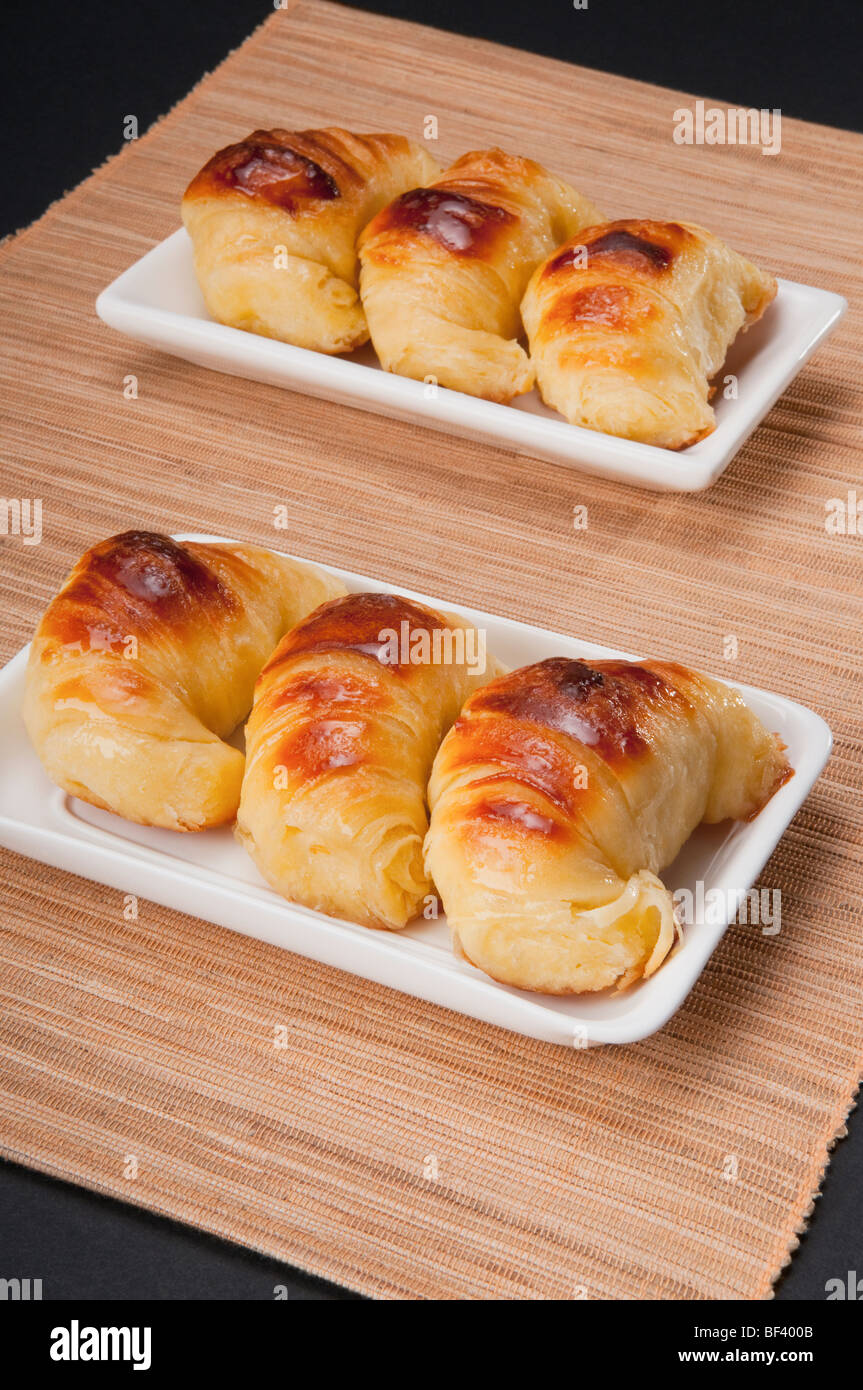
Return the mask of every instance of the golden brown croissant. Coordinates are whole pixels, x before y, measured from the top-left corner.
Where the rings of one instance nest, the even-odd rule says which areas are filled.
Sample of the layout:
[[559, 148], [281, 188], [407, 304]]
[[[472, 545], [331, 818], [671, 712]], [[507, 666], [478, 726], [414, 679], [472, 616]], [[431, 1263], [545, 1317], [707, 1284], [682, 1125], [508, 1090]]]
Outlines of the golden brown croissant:
[[502, 403], [532, 388], [533, 368], [517, 339], [522, 330], [518, 307], [531, 271], [558, 244], [600, 217], [595, 208], [571, 188], [532, 161], [493, 149], [468, 153], [426, 187], [403, 193], [369, 224], [360, 238], [361, 294], [374, 346], [384, 369], [417, 379], [433, 378], [441, 385]]
[[357, 292], [357, 236], [367, 221], [395, 195], [436, 175], [438, 167], [424, 149], [401, 136], [389, 134], [358, 135], [336, 128], [314, 131], [257, 130], [245, 139], [216, 153], [190, 183], [182, 202], [183, 219], [193, 241], [196, 272], [209, 311], [217, 321], [303, 347], [334, 354], [351, 350], [368, 340], [367, 326]]
[[766, 731], [733, 689], [674, 663], [585, 662], [563, 658], [547, 660], [501, 677], [473, 696], [438, 751], [429, 787], [431, 818], [424, 860], [441, 896], [456, 944], [470, 962], [506, 984], [557, 995], [622, 987], [657, 970], [677, 937], [672, 898], [656, 874], [673, 860], [698, 823], [753, 817], [790, 773], [780, 741]]
[[344, 591], [344, 585], [311, 567], [250, 545], [177, 542], [164, 535], [131, 531], [102, 542], [84, 554], [42, 618], [31, 647], [24, 710], [26, 727], [49, 776], [70, 794], [136, 822], [182, 830], [197, 830], [235, 818], [245, 758], [225, 741], [249, 711], [256, 676], [283, 632], [323, 600]]
[[470, 691], [496, 673], [485, 653], [483, 635], [453, 616], [437, 613], [403, 597], [363, 592], [325, 604], [284, 638], [261, 673], [246, 731], [247, 763], [236, 832], [264, 876], [282, 895], [313, 908], [372, 927], [399, 929], [420, 911], [432, 888], [422, 868], [422, 843], [428, 824], [425, 787], [437, 746]]
[[696, 442], [716, 428], [710, 401], [710, 380], [719, 370], [737, 333], [759, 318], [777, 292], [776, 281], [700, 227], [684, 223], [627, 220], [592, 227], [555, 252], [531, 277], [521, 307], [542, 399], [575, 425], [675, 450]]

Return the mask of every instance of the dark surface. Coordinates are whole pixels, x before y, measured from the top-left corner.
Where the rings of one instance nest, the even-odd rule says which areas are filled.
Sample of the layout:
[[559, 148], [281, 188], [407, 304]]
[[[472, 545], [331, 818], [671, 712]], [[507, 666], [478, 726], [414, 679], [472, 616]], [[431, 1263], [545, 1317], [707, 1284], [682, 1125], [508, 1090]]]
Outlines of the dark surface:
[[288, 1267], [279, 1262], [172, 1221], [0, 1160], [0, 1278], [41, 1279], [43, 1300], [275, 1300], [277, 1286], [286, 1286], [290, 1301], [355, 1300], [360, 1296]]
[[[588, 0], [588, 10], [574, 10], [572, 0], [508, 0], [378, 0], [356, 6], [514, 46], [735, 104], [780, 109], [787, 115], [863, 131], [863, 86], [858, 77], [863, 44], [863, 8], [857, 0], [761, 0], [718, 5], [708, 0]], [[81, 6], [58, 0], [39, 3], [6, 0], [3, 12], [4, 43], [0, 44], [0, 88], [8, 106], [3, 129], [15, 168], [6, 171], [3, 190], [4, 230], [24, 225], [122, 144], [124, 117], [135, 114], [142, 132], [242, 40], [273, 8], [266, 0], [216, 0], [186, 4], [156, 0], [89, 0]], [[281, 109], [285, 118], [290, 102], [289, 82]]]
[[[863, 86], [859, 78], [862, 7], [854, 0], [791, 3], [776, 0], [721, 6], [702, 0], [589, 0], [588, 10], [575, 11], [569, 0], [533, 0], [529, 6], [442, 0], [376, 0], [366, 8], [736, 104], [781, 109], [783, 114], [857, 130], [863, 129]], [[264, 0], [211, 0], [198, 4], [90, 0], [81, 7], [59, 0], [34, 3], [6, 5], [0, 54], [0, 88], [6, 99], [3, 127], [6, 149], [0, 235], [26, 224], [122, 144], [125, 116], [136, 115], [141, 133], [241, 41], [273, 7]], [[0, 1277], [42, 1278], [44, 1298], [273, 1299], [276, 1284], [284, 1284], [294, 1300], [347, 1299], [354, 1296], [269, 1260], [155, 1216], [8, 1164], [0, 1164]], [[826, 1280], [863, 1267], [863, 1216], [858, 1196], [863, 1184], [863, 1124], [858, 1113], [851, 1120], [851, 1137], [837, 1149], [809, 1234], [777, 1291], [781, 1300], [824, 1299]]]

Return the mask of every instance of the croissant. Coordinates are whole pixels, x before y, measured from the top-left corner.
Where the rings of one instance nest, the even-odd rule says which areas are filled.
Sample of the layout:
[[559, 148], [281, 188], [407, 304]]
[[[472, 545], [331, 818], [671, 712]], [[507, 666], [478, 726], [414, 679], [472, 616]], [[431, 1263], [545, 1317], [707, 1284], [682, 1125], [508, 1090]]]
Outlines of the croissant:
[[710, 379], [718, 372], [737, 333], [758, 319], [777, 293], [776, 280], [694, 224], [628, 220], [594, 226], [558, 250], [533, 273], [521, 306], [539, 389], [545, 403], [561, 412], [571, 424], [670, 449], [684, 448], [714, 431]]
[[425, 789], [436, 749], [468, 694], [498, 670], [485, 652], [484, 635], [460, 620], [395, 595], [362, 592], [325, 604], [282, 639], [260, 676], [246, 732], [247, 762], [236, 831], [264, 878], [284, 896], [318, 910], [371, 927], [399, 929], [420, 911], [432, 888], [422, 866], [422, 843], [428, 824]]
[[393, 133], [360, 135], [334, 128], [314, 131], [257, 130], [242, 141], [217, 152], [188, 185], [182, 204], [183, 220], [193, 242], [196, 274], [209, 312], [218, 322], [328, 354], [350, 351], [368, 340], [366, 321], [357, 293], [357, 235], [371, 216], [399, 193], [434, 176], [439, 168], [423, 148]]
[[344, 592], [344, 585], [310, 567], [250, 545], [178, 542], [159, 534], [132, 530], [98, 544], [84, 554], [40, 621], [30, 652], [23, 714], [30, 737], [51, 779], [72, 795], [138, 823], [194, 831], [233, 820], [239, 804], [244, 755], [224, 741], [247, 714], [260, 668], [285, 630], [325, 599]]
[[579, 661], [555, 657], [504, 676], [472, 696], [436, 756], [429, 788], [431, 815], [424, 860], [441, 896], [457, 948], [469, 961], [502, 983], [551, 994], [572, 994], [624, 986], [657, 970], [677, 938], [672, 896], [657, 876], [675, 857], [698, 823], [754, 817], [790, 772], [779, 738], [767, 733], [737, 693], [719, 682], [670, 662]]
[[429, 185], [402, 194], [370, 222], [360, 238], [361, 294], [374, 346], [384, 369], [417, 379], [433, 378], [441, 385], [502, 403], [532, 388], [534, 371], [518, 337], [522, 330], [518, 307], [532, 270], [554, 247], [600, 217], [595, 208], [571, 188], [532, 161], [493, 149], [466, 154]]

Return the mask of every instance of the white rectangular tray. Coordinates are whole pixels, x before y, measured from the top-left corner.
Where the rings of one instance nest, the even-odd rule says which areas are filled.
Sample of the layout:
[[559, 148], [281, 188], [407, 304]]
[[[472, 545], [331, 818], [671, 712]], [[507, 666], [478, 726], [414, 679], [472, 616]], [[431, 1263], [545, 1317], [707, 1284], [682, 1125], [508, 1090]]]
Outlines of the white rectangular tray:
[[[718, 427], [709, 437], [678, 453], [575, 427], [542, 403], [536, 391], [503, 406], [451, 390], [436, 388], [382, 371], [371, 347], [345, 357], [328, 356], [215, 323], [207, 313], [194, 273], [191, 242], [182, 228], [140, 259], [100, 294], [95, 308], [105, 322], [128, 336], [203, 366], [414, 423], [656, 490], [698, 491], [714, 482], [825, 337], [834, 329], [848, 305], [840, 295], [780, 279], [778, 296], [761, 321], [734, 343], [719, 378], [720, 388], [714, 401]], [[737, 399], [725, 399], [721, 384], [729, 373], [737, 378]]]
[[[286, 902], [266, 885], [228, 828], [189, 834], [136, 826], [65, 795], [50, 782], [28, 740], [20, 714], [27, 656], [26, 647], [0, 673], [0, 843], [19, 853], [265, 941], [432, 1002], [528, 1036], [572, 1046], [639, 1040], [662, 1026], [685, 999], [735, 913], [688, 927], [680, 950], [650, 979], [621, 994], [557, 999], [502, 986], [452, 954], [445, 920], [419, 923], [400, 933], [368, 930]], [[795, 774], [752, 822], [699, 828], [662, 878], [670, 889], [721, 889], [726, 896], [750, 888], [824, 766], [832, 744], [830, 729], [818, 715], [783, 697], [744, 686], [737, 687], [766, 726], [784, 739]], [[511, 668], [561, 654], [592, 659], [627, 655], [593, 643], [465, 608], [448, 600], [400, 590], [422, 602], [459, 613], [486, 631], [489, 650]], [[392, 585], [322, 564], [352, 591], [393, 591]], [[193, 536], [180, 539], [219, 540], [223, 537]]]

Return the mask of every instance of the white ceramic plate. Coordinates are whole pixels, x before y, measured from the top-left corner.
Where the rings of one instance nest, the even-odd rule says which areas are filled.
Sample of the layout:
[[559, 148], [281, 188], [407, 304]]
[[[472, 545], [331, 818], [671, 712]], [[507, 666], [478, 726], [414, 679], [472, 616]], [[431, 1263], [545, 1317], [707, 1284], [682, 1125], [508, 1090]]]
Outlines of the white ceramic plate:
[[[101, 318], [119, 332], [200, 365], [492, 444], [535, 458], [539, 458], [654, 489], [698, 491], [714, 482], [823, 339], [833, 330], [848, 306], [837, 294], [780, 279], [778, 296], [760, 323], [738, 338], [718, 379], [720, 388], [714, 401], [718, 426], [711, 436], [678, 453], [575, 427], [544, 405], [535, 391], [505, 406], [442, 388], [437, 389], [382, 371], [370, 346], [346, 357], [331, 357], [214, 323], [207, 313], [194, 273], [191, 242], [182, 228], [135, 263], [99, 296], [96, 307]], [[737, 399], [724, 399], [721, 384], [729, 373], [737, 377]]]
[[[283, 901], [259, 876], [251, 860], [226, 828], [193, 835], [136, 826], [65, 795], [49, 781], [27, 739], [21, 716], [27, 648], [0, 672], [0, 844], [33, 858], [260, 939], [515, 1032], [570, 1046], [638, 1040], [660, 1028], [683, 1002], [735, 914], [735, 907], [688, 927], [682, 945], [652, 978], [621, 994], [559, 999], [501, 986], [452, 954], [445, 920], [422, 922], [399, 933], [368, 930]], [[699, 828], [662, 878], [670, 889], [720, 891], [726, 902], [752, 885], [824, 766], [832, 744], [830, 729], [819, 716], [786, 698], [740, 685], [746, 701], [766, 725], [784, 738], [795, 773], [753, 822]], [[487, 632], [488, 649], [511, 668], [561, 654], [589, 659], [626, 656], [603, 646], [462, 607], [444, 599], [403, 591], [412, 598], [459, 613]], [[322, 565], [354, 591], [393, 591], [390, 584]], [[222, 537], [194, 536], [180, 539], [218, 540]]]

